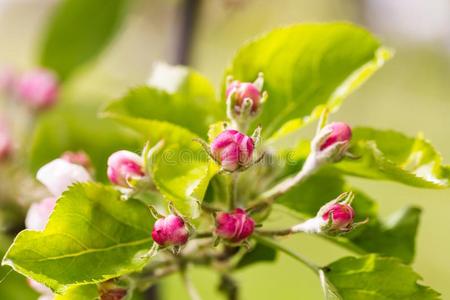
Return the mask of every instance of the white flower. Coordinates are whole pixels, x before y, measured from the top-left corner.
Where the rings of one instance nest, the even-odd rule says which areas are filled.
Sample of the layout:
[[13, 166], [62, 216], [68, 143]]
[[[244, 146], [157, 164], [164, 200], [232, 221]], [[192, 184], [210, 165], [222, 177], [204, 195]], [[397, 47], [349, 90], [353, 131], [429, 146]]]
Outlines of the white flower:
[[90, 181], [91, 177], [89, 173], [86, 169], [79, 165], [70, 163], [65, 160], [61, 159], [56, 159], [45, 165], [38, 171], [36, 176], [39, 181], [46, 186], [51, 193], [56, 197], [59, 197], [68, 187], [77, 182], [83, 182]]
[[42, 200], [41, 202], [33, 203], [28, 210], [27, 215], [25, 220], [25, 224], [27, 229], [37, 230], [40, 231], [44, 229], [53, 210], [56, 204], [57, 198], [49, 197]]
[[149, 78], [147, 82], [149, 86], [155, 87], [163, 90], [167, 92], [172, 94], [176, 92], [179, 88], [186, 78], [188, 74], [188, 70], [184, 67], [180, 66], [173, 66], [162, 62], [158, 62], [154, 64], [152, 73]]
[[40, 296], [38, 299], [39, 300], [53, 300], [54, 298], [53, 291], [52, 293], [51, 289], [40, 283], [29, 278], [27, 280], [30, 287], [41, 295]]

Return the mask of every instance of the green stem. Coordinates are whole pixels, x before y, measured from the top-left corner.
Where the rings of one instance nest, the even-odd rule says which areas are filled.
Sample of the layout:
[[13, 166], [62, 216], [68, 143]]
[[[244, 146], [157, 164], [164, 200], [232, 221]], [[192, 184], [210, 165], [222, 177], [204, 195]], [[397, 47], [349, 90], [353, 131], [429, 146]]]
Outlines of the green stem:
[[239, 172], [235, 172], [231, 174], [232, 178], [231, 183], [231, 197], [229, 205], [230, 212], [231, 211], [238, 206], [238, 188]]
[[186, 268], [188, 266], [183, 266], [180, 271], [183, 281], [184, 284], [189, 295], [192, 300], [201, 300], [201, 298], [197, 290], [193, 284], [189, 276], [188, 276]]
[[318, 274], [321, 269], [319, 266], [312, 262], [307, 258], [278, 243], [273, 239], [256, 235], [252, 237], [257, 240], [259, 242], [267, 246], [278, 250], [284, 253], [302, 263], [305, 265], [315, 273]]

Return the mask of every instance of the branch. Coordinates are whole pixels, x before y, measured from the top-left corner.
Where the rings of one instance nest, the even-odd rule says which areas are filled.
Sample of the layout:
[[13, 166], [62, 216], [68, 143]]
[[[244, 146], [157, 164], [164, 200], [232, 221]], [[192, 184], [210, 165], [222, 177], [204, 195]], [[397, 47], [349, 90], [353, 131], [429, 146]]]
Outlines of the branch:
[[310, 154], [307, 158], [301, 170], [294, 176], [286, 179], [276, 185], [267, 191], [259, 195], [253, 202], [247, 210], [250, 211], [258, 211], [263, 208], [271, 204], [279, 197], [294, 187], [302, 182], [316, 172], [322, 165], [316, 158], [315, 154]]
[[278, 243], [274, 240], [270, 238], [262, 237], [263, 236], [254, 235], [253, 238], [257, 240], [259, 242], [269, 247], [273, 248], [282, 252], [302, 263], [314, 272], [314, 273], [319, 274], [320, 268], [319, 266], [312, 262], [307, 258]]
[[226, 294], [228, 300], [237, 300], [239, 299], [238, 294], [239, 289], [238, 285], [234, 279], [228, 274], [222, 274], [219, 289], [225, 294]]
[[183, 281], [184, 284], [191, 299], [194, 300], [201, 300], [201, 298], [197, 290], [193, 284], [190, 278], [187, 273], [187, 269], [186, 271], [187, 266], [186, 265], [181, 268], [180, 273], [182, 277]]

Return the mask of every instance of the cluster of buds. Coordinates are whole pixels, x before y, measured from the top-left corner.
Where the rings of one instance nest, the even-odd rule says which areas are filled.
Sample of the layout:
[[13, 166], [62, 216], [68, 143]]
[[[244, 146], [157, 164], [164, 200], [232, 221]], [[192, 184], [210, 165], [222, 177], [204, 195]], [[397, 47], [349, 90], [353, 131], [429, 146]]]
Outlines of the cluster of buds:
[[242, 131], [246, 131], [252, 118], [256, 117], [261, 110], [261, 107], [267, 99], [268, 95], [267, 92], [262, 91], [264, 80], [263, 75], [261, 72], [253, 83], [247, 82], [241, 82], [230, 77], [228, 77], [226, 91], [227, 115], [231, 122], [233, 127]]
[[290, 232], [322, 233], [330, 235], [336, 235], [346, 233], [367, 222], [367, 220], [360, 222], [354, 222], [355, 214], [354, 210], [351, 205], [355, 195], [351, 192], [347, 192], [342, 194], [335, 199], [322, 206], [315, 217], [292, 227]]

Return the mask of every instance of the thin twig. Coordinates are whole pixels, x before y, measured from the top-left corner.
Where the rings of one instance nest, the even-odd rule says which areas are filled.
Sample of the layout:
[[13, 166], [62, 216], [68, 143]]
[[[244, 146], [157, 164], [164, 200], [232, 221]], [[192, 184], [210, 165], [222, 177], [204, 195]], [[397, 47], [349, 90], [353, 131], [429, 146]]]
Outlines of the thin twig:
[[183, 281], [184, 284], [189, 295], [192, 300], [201, 300], [201, 298], [197, 290], [193, 284], [190, 278], [187, 273], [187, 266], [185, 266], [181, 268], [180, 273], [182, 277]]
[[254, 235], [253, 238], [257, 240], [259, 242], [267, 246], [278, 250], [281, 251], [305, 265], [315, 273], [318, 274], [320, 270], [319, 266], [312, 262], [307, 258], [282, 245], [278, 243], [274, 240], [270, 238], [264, 237], [258, 235]]

